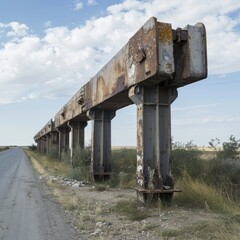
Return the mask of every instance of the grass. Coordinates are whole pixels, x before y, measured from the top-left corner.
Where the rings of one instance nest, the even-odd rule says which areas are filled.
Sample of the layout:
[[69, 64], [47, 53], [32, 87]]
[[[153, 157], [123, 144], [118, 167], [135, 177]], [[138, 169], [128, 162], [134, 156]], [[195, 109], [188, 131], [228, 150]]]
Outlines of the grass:
[[114, 211], [119, 214], [125, 216], [129, 219], [135, 221], [139, 221], [145, 219], [150, 216], [150, 213], [148, 209], [137, 201], [138, 200], [124, 200], [126, 201], [121, 201], [117, 202], [116, 207], [115, 205]]
[[224, 221], [213, 219], [207, 221], [203, 221], [196, 223], [191, 224], [187, 227], [183, 229], [167, 229], [161, 231], [161, 235], [163, 239], [169, 239], [173, 237], [177, 239], [207, 239], [228, 240], [238, 240], [239, 238], [239, 231], [240, 229], [236, 222], [227, 223], [223, 220]]
[[106, 191], [108, 189], [106, 184], [95, 184], [93, 190], [101, 192]]
[[70, 164], [66, 162], [54, 161], [50, 159], [49, 158], [48, 156], [39, 154], [38, 152], [34, 151], [25, 150], [26, 153], [32, 162], [37, 171], [39, 171], [42, 175], [46, 173], [50, 175], [57, 175], [64, 176], [66, 177], [69, 172], [71, 168]]
[[180, 188], [184, 191], [180, 194], [174, 194], [174, 202], [182, 206], [188, 206], [200, 208], [204, 208], [209, 211], [211, 210], [216, 212], [225, 213], [232, 213], [238, 210], [239, 212], [239, 207], [236, 202], [235, 202], [230, 198], [226, 197], [225, 194], [219, 191], [215, 188], [211, 186], [206, 184], [203, 180], [190, 178], [192, 177], [186, 174], [182, 178], [178, 180], [178, 184]]
[[[47, 182], [53, 189], [53, 193], [66, 210], [71, 212], [76, 226], [87, 236], [95, 230], [96, 222], [109, 221], [109, 219], [117, 216], [130, 224], [135, 222], [139, 222], [138, 231], [147, 231], [156, 233], [160, 239], [218, 239], [222, 240], [229, 239], [240, 239], [240, 215], [239, 202], [235, 201], [230, 194], [226, 193], [225, 187], [221, 187], [208, 179], [208, 174], [218, 177], [213, 175], [215, 167], [218, 166], [220, 173], [225, 169], [226, 163], [220, 166], [219, 162], [207, 160], [207, 154], [201, 160], [201, 154], [193, 152], [194, 162], [190, 161], [191, 157], [181, 164], [177, 165], [179, 176], [176, 182], [175, 186], [181, 188], [183, 192], [174, 194], [173, 200], [171, 206], [163, 206], [159, 203], [154, 205], [142, 204], [135, 199], [117, 200], [113, 206], [105, 205], [98, 201], [94, 201], [85, 198], [69, 188], [52, 181]], [[134, 156], [135, 150], [116, 150], [116, 156], [113, 160], [114, 178], [105, 183], [95, 184], [95, 191], [99, 192], [98, 194], [106, 194], [101, 192], [108, 190], [108, 185], [124, 188], [131, 185], [135, 180], [135, 168], [136, 162]], [[43, 156], [35, 152], [27, 151], [35, 168], [42, 174], [69, 176], [82, 180], [83, 175], [80, 162], [76, 162], [77, 167], [73, 168], [67, 161], [54, 161], [47, 156]], [[208, 216], [197, 221], [191, 221], [193, 216], [197, 218], [197, 214], [202, 211]], [[228, 168], [233, 180], [238, 182], [236, 169], [232, 168]], [[180, 220], [184, 218], [182, 226], [174, 228], [173, 221], [177, 222], [180, 216]], [[201, 175], [195, 171], [194, 164], [199, 161], [195, 166], [201, 166]], [[164, 212], [174, 220], [166, 220], [160, 215]], [[181, 151], [179, 154], [184, 161], [184, 157], [188, 152]], [[181, 217], [181, 208], [184, 212], [193, 214]], [[185, 170], [190, 168], [191, 177]], [[183, 167], [186, 164], [192, 164], [192, 166]], [[168, 222], [165, 228], [162, 224]], [[151, 218], [156, 220], [148, 222]], [[190, 213], [190, 208], [195, 210]], [[191, 223], [185, 223], [185, 219]], [[234, 169], [234, 175], [231, 174]], [[210, 161], [212, 165], [209, 167]], [[174, 214], [168, 213], [172, 211]]]
[[9, 147], [7, 146], [3, 146], [5, 147], [0, 147], [0, 152], [3, 151], [5, 151], [9, 149]]

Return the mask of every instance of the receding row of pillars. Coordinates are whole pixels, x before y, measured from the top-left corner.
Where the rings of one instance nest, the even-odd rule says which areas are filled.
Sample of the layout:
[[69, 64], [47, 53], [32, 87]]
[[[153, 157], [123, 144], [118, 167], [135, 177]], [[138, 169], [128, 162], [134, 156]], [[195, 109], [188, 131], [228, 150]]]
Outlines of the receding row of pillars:
[[[136, 174], [138, 185], [143, 188], [147, 188], [150, 183], [154, 185], [154, 189], [158, 189], [165, 185], [172, 185], [171, 172], [171, 114], [170, 110], [171, 104], [177, 97], [177, 90], [174, 88], [170, 88], [155, 86], [134, 86], [129, 91], [129, 97], [137, 107], [137, 169]], [[112, 170], [111, 165], [111, 121], [115, 116], [115, 110], [92, 109], [87, 112], [87, 116], [93, 123], [92, 127], [91, 152], [91, 171], [96, 180], [96, 178], [110, 175]], [[60, 159], [63, 152], [69, 151], [69, 134], [71, 130], [71, 142], [70, 153], [72, 158], [76, 148], [84, 148], [84, 129], [87, 125], [87, 122], [75, 121], [69, 121], [66, 126], [57, 128], [57, 131], [52, 132], [38, 140], [37, 144], [39, 152], [48, 153], [50, 148], [54, 146], [58, 148]]]

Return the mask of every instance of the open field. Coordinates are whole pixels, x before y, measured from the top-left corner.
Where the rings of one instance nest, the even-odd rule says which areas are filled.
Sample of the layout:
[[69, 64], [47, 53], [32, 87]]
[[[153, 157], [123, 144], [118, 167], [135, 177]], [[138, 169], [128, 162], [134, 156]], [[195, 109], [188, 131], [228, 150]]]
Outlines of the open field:
[[[228, 198], [224, 193], [200, 180], [194, 179], [186, 174], [177, 180], [176, 187], [180, 187], [183, 191], [174, 195], [171, 205], [163, 205], [159, 202], [153, 204], [147, 203], [145, 205], [137, 201], [135, 191], [127, 187], [135, 182], [128, 179], [127, 183], [123, 184], [124, 181], [112, 188], [113, 182], [109, 182], [102, 184], [89, 183], [82, 187], [67, 187], [47, 176], [58, 175], [68, 176], [71, 169], [70, 165], [65, 162], [58, 162], [50, 160], [46, 157], [41, 156], [34, 152], [27, 151], [33, 165], [50, 187], [58, 200], [62, 204], [66, 211], [71, 214], [76, 227], [86, 239], [176, 239], [240, 239], [240, 209], [239, 202], [233, 200], [230, 195]], [[116, 157], [121, 164], [125, 165], [127, 163], [117, 155]], [[128, 165], [133, 168], [136, 167], [130, 161]], [[131, 158], [131, 152], [127, 151], [127, 156]], [[118, 177], [121, 173], [115, 173]], [[123, 167], [119, 166], [123, 172]], [[132, 169], [128, 169], [130, 173]]]

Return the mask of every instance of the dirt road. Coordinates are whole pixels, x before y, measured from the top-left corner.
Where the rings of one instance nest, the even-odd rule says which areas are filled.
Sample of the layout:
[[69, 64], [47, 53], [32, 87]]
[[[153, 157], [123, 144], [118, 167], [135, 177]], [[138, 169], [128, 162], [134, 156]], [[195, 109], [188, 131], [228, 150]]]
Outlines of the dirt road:
[[0, 153], [0, 240], [7, 240], [54, 240], [77, 239], [81, 239], [79, 234], [73, 227], [70, 218], [64, 214], [64, 210], [56, 203], [50, 191], [43, 182], [40, 182], [36, 176], [28, 159], [22, 149], [18, 148], [14, 148]]

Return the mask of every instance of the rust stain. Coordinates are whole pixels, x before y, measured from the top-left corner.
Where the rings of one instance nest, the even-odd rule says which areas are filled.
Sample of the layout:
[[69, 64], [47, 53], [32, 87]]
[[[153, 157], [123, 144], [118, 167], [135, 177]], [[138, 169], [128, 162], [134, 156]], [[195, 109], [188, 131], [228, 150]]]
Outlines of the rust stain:
[[98, 92], [94, 93], [98, 96], [96, 96], [98, 101], [101, 102], [103, 98], [104, 94], [105, 96], [104, 91], [105, 93], [104, 89], [105, 91], [105, 80], [102, 76], [98, 76], [97, 81], [97, 87], [96, 91]]
[[113, 74], [117, 76], [119, 76], [121, 74], [123, 74], [121, 73], [125, 70], [124, 69], [118, 61], [115, 65], [114, 63], [114, 70]]
[[[107, 64], [87, 83], [72, 98], [55, 116], [55, 126], [62, 128], [69, 121], [73, 119], [77, 120], [83, 118], [88, 117], [87, 110], [93, 111], [93, 108], [100, 107], [102, 111], [108, 108], [115, 110], [131, 104], [126, 90], [136, 86], [150, 85], [155, 86], [163, 81], [163, 86], [176, 91], [175, 88], [168, 83], [172, 76], [174, 69], [177, 69], [174, 76], [179, 81], [185, 80], [181, 77], [187, 71], [189, 74], [185, 82], [176, 83], [175, 87], [181, 86], [203, 78], [204, 77], [194, 76], [189, 64], [193, 58], [197, 66], [197, 71], [201, 62], [197, 61], [195, 55], [201, 51], [202, 58], [206, 57], [206, 37], [202, 40], [200, 35], [196, 33], [188, 39], [180, 34], [172, 47], [174, 39], [171, 24], [157, 22], [156, 18], [151, 18]], [[138, 106], [137, 157], [137, 167], [136, 176], [138, 185], [142, 188], [163, 189], [163, 182], [159, 165], [163, 162], [168, 164], [167, 160], [160, 160], [160, 156], [168, 154], [170, 139], [163, 138], [163, 140], [153, 143], [154, 133], [149, 138], [145, 131], [144, 133], [145, 121], [143, 114], [142, 99], [139, 93], [134, 92], [131, 99]], [[96, 168], [103, 172], [111, 168], [109, 159], [104, 157], [103, 151], [99, 152], [100, 148], [94, 149], [94, 145], [92, 146], [91, 168], [92, 172]], [[38, 148], [45, 151], [47, 148], [45, 141], [49, 141], [49, 132], [53, 131], [49, 121], [39, 133], [34, 136], [35, 141], [39, 141]], [[160, 92], [159, 106], [164, 109], [167, 103], [169, 105], [178, 96], [174, 93], [170, 97]], [[151, 150], [154, 144], [158, 146], [160, 141], [160, 154], [153, 153], [151, 158], [148, 157], [147, 146]], [[101, 165], [97, 166], [94, 162], [94, 153], [102, 157], [100, 161]], [[164, 129], [171, 127], [170, 122], [166, 122], [163, 118], [158, 117], [158, 121], [163, 121]], [[199, 45], [195, 44], [196, 39], [203, 41], [203, 48], [199, 50]], [[185, 49], [190, 40], [193, 44], [194, 49], [190, 46], [187, 50]], [[62, 136], [57, 132], [58, 139], [56, 139], [56, 144]], [[205, 27], [202, 31], [203, 37], [205, 36]], [[154, 128], [149, 127], [149, 131], [154, 131]], [[169, 183], [173, 182], [168, 175]], [[124, 105], [116, 105], [122, 101]], [[180, 42], [181, 47], [175, 46]], [[163, 130], [163, 135], [167, 136]], [[108, 168], [103, 169], [104, 165]], [[193, 56], [193, 50], [196, 52]], [[164, 185], [166, 181], [164, 176]], [[177, 68], [174, 66], [178, 63]], [[146, 143], [148, 140], [150, 144]], [[205, 59], [205, 65], [207, 64]]]
[[158, 26], [159, 38], [160, 42], [168, 44], [172, 44], [172, 30], [170, 26], [172, 25], [169, 24], [158, 22]]
[[115, 95], [120, 92], [125, 88], [125, 75], [121, 75], [117, 80], [117, 84], [118, 85], [114, 86], [114, 89], [112, 89], [112, 95]]
[[171, 63], [167, 63], [166, 66], [166, 67], [169, 71], [170, 72], [171, 72], [173, 67]]

